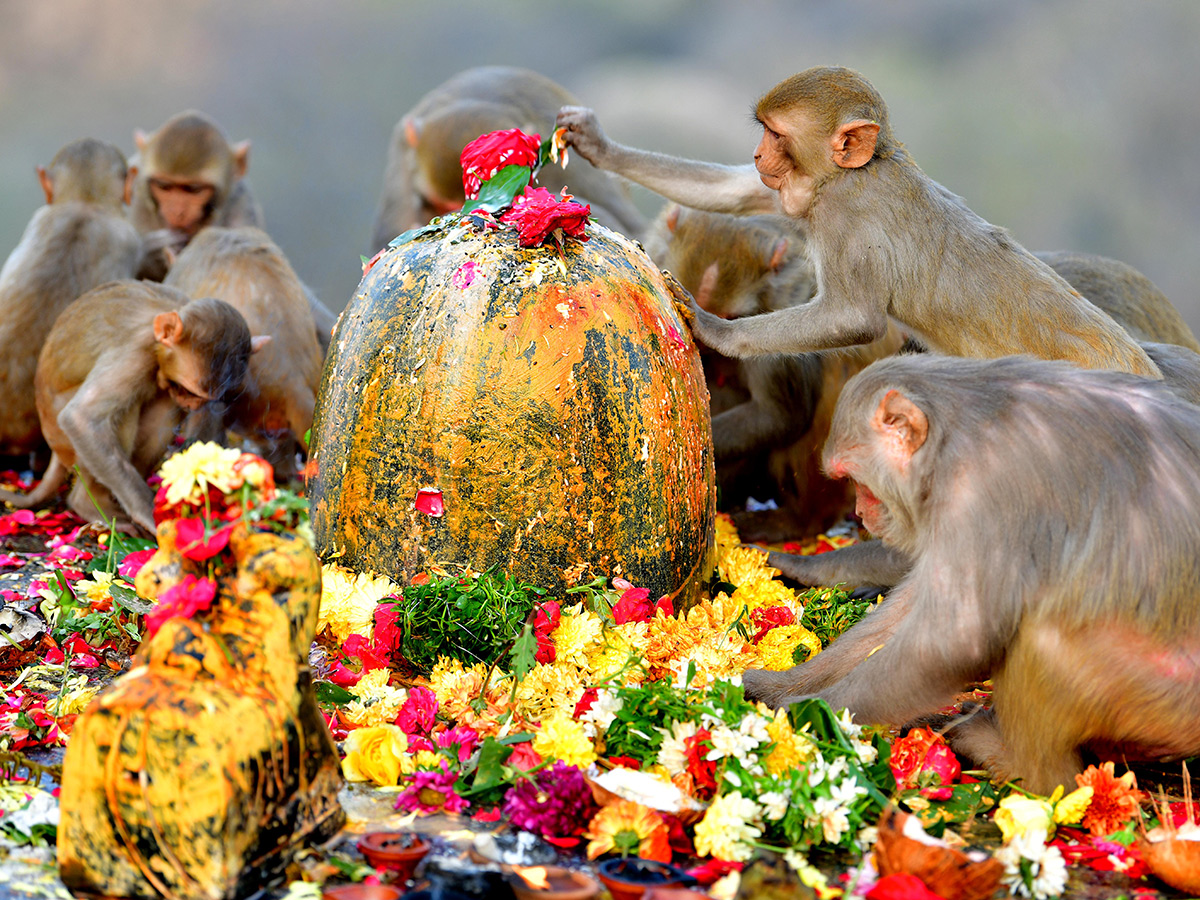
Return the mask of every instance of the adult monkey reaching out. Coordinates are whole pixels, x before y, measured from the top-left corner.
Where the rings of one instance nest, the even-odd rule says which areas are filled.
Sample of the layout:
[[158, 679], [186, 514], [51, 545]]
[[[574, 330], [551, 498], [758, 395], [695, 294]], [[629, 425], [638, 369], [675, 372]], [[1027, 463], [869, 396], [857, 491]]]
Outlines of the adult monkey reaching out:
[[819, 275], [817, 296], [802, 305], [758, 316], [726, 321], [693, 305], [695, 335], [718, 352], [735, 357], [820, 350], [865, 343], [882, 337], [892, 316], [929, 349], [952, 355], [989, 358], [1021, 353], [1158, 378], [1162, 372], [1130, 335], [1001, 229], [979, 218], [957, 197], [924, 175], [892, 133], [884, 100], [861, 75], [842, 67], [811, 68], [780, 83], [758, 102], [755, 114], [764, 131], [752, 166], [735, 167], [684, 160], [625, 147], [608, 140], [590, 109], [564, 106], [556, 122], [565, 129], [565, 142], [598, 167], [613, 171], [679, 203], [711, 211], [746, 214], [781, 211], [806, 220], [809, 244]]
[[946, 732], [955, 749], [986, 765], [995, 779], [1022, 778], [1025, 789], [1046, 795], [1081, 769], [1080, 748], [1136, 759], [1194, 755], [1200, 751], [1200, 529], [1194, 512], [1199, 508], [1200, 409], [1153, 380], [1029, 358], [975, 360], [921, 354], [878, 361], [851, 380], [842, 392], [825, 451], [825, 469], [859, 484], [859, 510], [868, 527], [913, 562], [889, 597], [814, 659], [786, 671], [749, 670], [743, 675], [747, 695], [780, 706], [811, 694], [850, 710], [860, 722], [901, 724], [941, 711], [968, 682], [990, 678], [994, 683], [992, 710], [973, 714]]

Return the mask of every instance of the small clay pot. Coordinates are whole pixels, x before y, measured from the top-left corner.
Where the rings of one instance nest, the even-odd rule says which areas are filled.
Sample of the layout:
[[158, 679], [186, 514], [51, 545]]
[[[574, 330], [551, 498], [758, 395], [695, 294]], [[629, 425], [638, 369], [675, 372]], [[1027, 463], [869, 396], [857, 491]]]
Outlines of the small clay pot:
[[431, 845], [422, 835], [408, 832], [377, 832], [364, 835], [356, 844], [369, 864], [378, 869], [386, 869], [397, 873], [397, 880], [403, 882], [411, 878], [418, 863], [429, 852]]
[[322, 891], [323, 900], [398, 900], [404, 893], [401, 889], [391, 885], [355, 883], [332, 886]]
[[608, 889], [614, 900], [639, 900], [647, 890], [653, 887], [683, 887], [693, 885], [696, 881], [682, 869], [666, 863], [634, 857], [610, 859], [600, 863], [597, 869], [600, 879]]
[[600, 893], [600, 885], [586, 873], [557, 866], [544, 866], [545, 876], [549, 884], [547, 888], [532, 887], [519, 874], [513, 873], [508, 880], [516, 900], [591, 900]]

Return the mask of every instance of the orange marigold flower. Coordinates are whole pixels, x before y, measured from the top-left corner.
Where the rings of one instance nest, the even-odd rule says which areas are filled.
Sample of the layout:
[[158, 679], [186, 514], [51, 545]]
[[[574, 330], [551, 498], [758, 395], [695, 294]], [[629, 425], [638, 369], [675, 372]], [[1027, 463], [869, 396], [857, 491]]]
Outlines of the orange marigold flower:
[[1110, 834], [1120, 829], [1136, 814], [1143, 795], [1137, 788], [1135, 775], [1131, 770], [1118, 778], [1114, 775], [1114, 762], [1106, 761], [1099, 767], [1092, 765], [1083, 773], [1075, 776], [1078, 787], [1093, 787], [1094, 794], [1081, 824], [1093, 835], [1102, 836]]
[[594, 859], [606, 853], [619, 853], [670, 863], [672, 853], [669, 843], [669, 830], [659, 813], [652, 809], [630, 800], [619, 800], [602, 808], [592, 820], [585, 835], [589, 840], [587, 854], [589, 859]]

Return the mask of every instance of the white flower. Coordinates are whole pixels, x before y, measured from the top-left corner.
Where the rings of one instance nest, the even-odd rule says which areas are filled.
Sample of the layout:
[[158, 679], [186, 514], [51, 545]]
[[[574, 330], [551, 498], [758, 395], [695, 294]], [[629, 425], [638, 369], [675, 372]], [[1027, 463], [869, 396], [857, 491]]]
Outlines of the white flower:
[[815, 819], [821, 824], [825, 841], [831, 843], [836, 843], [849, 828], [847, 810], [833, 798], [818, 797], [814, 802]]
[[764, 728], [761, 729], [763, 737], [759, 738], [751, 733], [746, 733], [741, 726], [736, 731], [723, 724], [717, 726], [712, 730], [711, 737], [712, 748], [705, 757], [709, 761], [730, 757], [747, 764], [757, 759], [752, 752], [762, 743], [770, 740]]
[[865, 765], [871, 765], [876, 761], [878, 754], [876, 747], [870, 743], [855, 739], [851, 739], [851, 744], [860, 761]]
[[657, 762], [664, 767], [669, 774], [673, 776], [685, 772], [687, 768], [687, 740], [695, 735], [698, 730], [697, 725], [684, 721], [673, 722], [670, 733], [664, 729], [658, 729], [664, 736], [657, 758]]
[[825, 762], [823, 756], [819, 750], [818, 750], [808, 764], [807, 784], [811, 787], [815, 787], [821, 783], [825, 778], [828, 767]]
[[[1005, 865], [1003, 882], [1014, 895], [1030, 897], [1040, 900], [1059, 896], [1066, 887], [1067, 875], [1066, 863], [1058, 848], [1045, 846], [1046, 834], [1044, 830], [1032, 829], [1015, 837], [993, 855]], [[1028, 882], [1022, 872], [1021, 865], [1023, 859], [1029, 861], [1029, 877]]]
[[851, 714], [848, 708], [844, 708], [836, 718], [836, 722], [846, 736], [852, 739], [857, 738], [862, 734], [862, 726], [853, 723]]
[[758, 799], [763, 811], [764, 819], [772, 821], [782, 819], [787, 812], [789, 804], [789, 796], [786, 792], [772, 791], [761, 794]]
[[591, 707], [581, 716], [581, 721], [593, 724], [602, 730], [606, 730], [623, 707], [623, 701], [612, 689], [602, 688], [597, 691], [597, 696]]

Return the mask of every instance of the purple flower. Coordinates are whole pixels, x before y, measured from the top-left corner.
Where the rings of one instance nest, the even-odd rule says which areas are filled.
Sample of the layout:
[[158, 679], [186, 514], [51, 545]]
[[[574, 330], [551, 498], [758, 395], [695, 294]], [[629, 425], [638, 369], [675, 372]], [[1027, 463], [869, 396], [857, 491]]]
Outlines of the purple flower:
[[535, 773], [532, 779], [520, 779], [506, 795], [502, 810], [516, 826], [549, 838], [560, 838], [582, 834], [597, 810], [590, 788], [578, 768], [557, 760], [548, 768]]
[[462, 812], [470, 803], [455, 792], [454, 787], [457, 777], [456, 773], [450, 771], [447, 762], [441, 761], [441, 771], [431, 771], [423, 770], [416, 772], [412, 784], [398, 796], [395, 808], [428, 814], [438, 812], [455, 813]]

